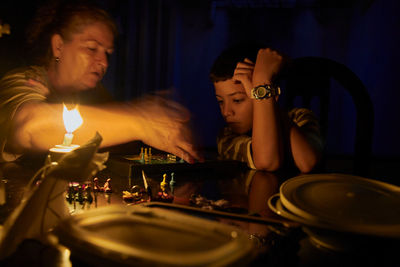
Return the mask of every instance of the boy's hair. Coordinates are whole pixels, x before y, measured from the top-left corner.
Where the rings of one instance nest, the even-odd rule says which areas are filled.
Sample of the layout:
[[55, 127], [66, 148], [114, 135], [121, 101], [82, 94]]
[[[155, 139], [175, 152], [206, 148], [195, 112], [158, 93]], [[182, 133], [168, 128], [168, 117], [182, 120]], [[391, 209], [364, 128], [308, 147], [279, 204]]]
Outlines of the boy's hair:
[[259, 49], [267, 47], [265, 45], [257, 44], [239, 44], [241, 45], [236, 45], [229, 48], [223, 51], [217, 58], [214, 62], [211, 68], [209, 76], [210, 79], [213, 83], [230, 79], [233, 77], [233, 74], [236, 67], [237, 63], [243, 61], [246, 57], [254, 63], [255, 63]]

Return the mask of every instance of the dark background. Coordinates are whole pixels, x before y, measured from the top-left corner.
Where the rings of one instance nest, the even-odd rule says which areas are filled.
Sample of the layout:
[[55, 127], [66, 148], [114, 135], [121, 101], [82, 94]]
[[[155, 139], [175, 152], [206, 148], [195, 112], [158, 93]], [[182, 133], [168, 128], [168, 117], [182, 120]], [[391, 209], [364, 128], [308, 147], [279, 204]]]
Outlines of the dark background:
[[[216, 134], [223, 124], [215, 98], [212, 85], [208, 79], [208, 71], [213, 61], [223, 49], [232, 44], [244, 41], [261, 41], [285, 53], [292, 58], [304, 56], [320, 56], [329, 58], [346, 65], [357, 75], [366, 86], [374, 104], [375, 123], [373, 145], [373, 155], [376, 160], [398, 162], [400, 145], [399, 110], [399, 97], [400, 21], [399, 17], [400, 1], [396, 0], [320, 0], [270, 0], [192, 1], [164, 0], [110, 1], [97, 1], [114, 16], [119, 26], [120, 35], [104, 82], [117, 99], [128, 100], [146, 93], [164, 89], [173, 89], [176, 99], [183, 102], [193, 113], [193, 120], [203, 147], [214, 147]], [[44, 1], [32, 0], [28, 2], [3, 0], [0, 4], [0, 20], [11, 25], [11, 35], [4, 35], [0, 40], [0, 76], [9, 69], [24, 63], [22, 50], [24, 28], [35, 11], [35, 7]], [[350, 95], [334, 83], [331, 95], [331, 106], [327, 154], [351, 156], [353, 152], [355, 127], [355, 110]]]

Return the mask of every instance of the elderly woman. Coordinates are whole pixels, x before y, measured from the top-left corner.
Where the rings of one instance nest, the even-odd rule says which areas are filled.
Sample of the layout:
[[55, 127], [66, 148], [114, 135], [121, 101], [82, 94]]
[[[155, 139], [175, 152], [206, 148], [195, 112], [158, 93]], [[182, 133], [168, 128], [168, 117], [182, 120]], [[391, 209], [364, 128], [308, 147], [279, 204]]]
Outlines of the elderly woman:
[[176, 103], [160, 98], [147, 98], [136, 102], [116, 103], [111, 101], [106, 91], [100, 83], [108, 67], [108, 59], [114, 48], [114, 39], [116, 35], [116, 27], [112, 19], [104, 10], [92, 6], [64, 4], [53, 8], [47, 7], [39, 11], [28, 32], [28, 41], [35, 56], [35, 65], [13, 71], [4, 76], [0, 82], [0, 161], [12, 161], [22, 154], [34, 152], [44, 152], [55, 145], [61, 143], [65, 130], [62, 119], [63, 103], [79, 103], [79, 111], [84, 119], [83, 125], [74, 132], [74, 143], [83, 144], [98, 132], [103, 136], [102, 148], [139, 140], [158, 149], [177, 155], [187, 161], [192, 162], [200, 157], [193, 144], [190, 131], [187, 124], [189, 118], [187, 110]]

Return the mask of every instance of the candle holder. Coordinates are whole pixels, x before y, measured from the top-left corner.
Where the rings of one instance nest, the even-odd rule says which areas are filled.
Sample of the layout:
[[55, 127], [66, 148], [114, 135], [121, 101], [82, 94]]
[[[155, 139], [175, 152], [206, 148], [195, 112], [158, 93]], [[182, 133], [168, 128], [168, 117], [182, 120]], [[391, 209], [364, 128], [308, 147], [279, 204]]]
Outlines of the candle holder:
[[81, 146], [74, 144], [70, 144], [72, 145], [57, 145], [54, 147], [49, 149], [49, 153], [48, 155], [50, 162], [55, 162], [59, 161], [60, 158], [66, 154], [80, 147]]

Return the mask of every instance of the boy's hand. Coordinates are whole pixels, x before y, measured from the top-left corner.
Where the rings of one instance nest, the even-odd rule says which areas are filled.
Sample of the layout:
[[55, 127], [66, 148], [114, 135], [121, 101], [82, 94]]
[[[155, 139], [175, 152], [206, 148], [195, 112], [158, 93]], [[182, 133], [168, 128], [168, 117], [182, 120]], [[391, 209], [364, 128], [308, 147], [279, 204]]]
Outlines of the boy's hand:
[[247, 58], [245, 58], [244, 61], [238, 63], [234, 72], [234, 74], [232, 78], [233, 80], [238, 81], [244, 86], [247, 96], [250, 97], [251, 91], [253, 87], [252, 79], [254, 67], [254, 63]]
[[281, 67], [282, 61], [282, 56], [276, 51], [269, 48], [260, 49], [258, 53], [256, 63], [254, 67], [253, 75], [252, 79], [253, 87], [266, 84], [271, 84], [273, 78], [279, 71]]

